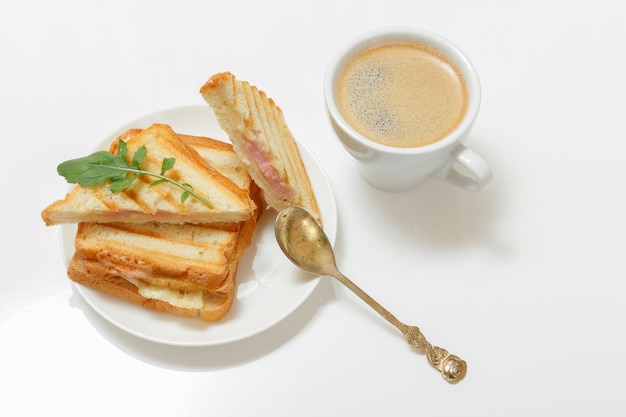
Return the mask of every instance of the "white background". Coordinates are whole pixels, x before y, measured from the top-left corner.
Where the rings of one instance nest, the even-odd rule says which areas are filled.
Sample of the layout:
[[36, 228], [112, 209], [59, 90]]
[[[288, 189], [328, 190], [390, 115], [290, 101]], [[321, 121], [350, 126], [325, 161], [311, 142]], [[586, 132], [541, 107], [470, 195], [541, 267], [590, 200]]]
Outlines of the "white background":
[[[626, 4], [621, 1], [422, 1], [277, 1], [27, 1], [4, 1], [0, 7], [0, 132], [2, 136], [2, 270], [0, 288], [0, 415], [22, 415], [281, 416], [434, 416], [623, 415], [626, 338], [624, 321], [626, 184], [624, 171], [626, 94]], [[283, 108], [292, 131], [319, 158], [335, 190], [339, 224], [336, 250], [339, 268], [402, 320], [419, 326], [430, 341], [468, 360], [467, 379], [449, 386], [397, 332], [345, 289], [327, 278], [295, 313], [268, 331], [237, 343], [208, 348], [181, 348], [154, 344], [126, 334], [99, 317], [72, 288], [61, 257], [58, 227], [45, 228], [39, 212], [66, 192], [67, 184], [55, 173], [58, 162], [90, 153], [112, 130], [147, 113], [176, 106], [203, 103], [197, 91], [211, 74], [227, 70], [263, 89]], [[387, 195], [364, 184], [331, 131], [323, 106], [322, 83], [327, 62], [340, 45], [363, 31], [390, 25], [409, 25], [432, 30], [452, 40], [471, 57], [483, 83], [483, 105], [467, 145], [486, 157], [494, 171], [495, 182], [487, 192], [475, 194], [432, 181], [411, 192]]]

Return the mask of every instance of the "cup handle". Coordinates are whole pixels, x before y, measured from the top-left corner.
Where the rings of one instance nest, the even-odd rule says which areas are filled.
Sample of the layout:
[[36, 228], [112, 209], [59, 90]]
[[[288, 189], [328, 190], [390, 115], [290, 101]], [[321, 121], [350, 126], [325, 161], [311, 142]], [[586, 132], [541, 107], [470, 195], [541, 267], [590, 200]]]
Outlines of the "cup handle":
[[438, 172], [436, 176], [441, 179], [455, 185], [470, 191], [484, 191], [489, 187], [493, 179], [493, 175], [491, 170], [484, 159], [474, 151], [468, 148], [463, 145], [459, 145], [451, 155], [450, 163], [443, 170]]

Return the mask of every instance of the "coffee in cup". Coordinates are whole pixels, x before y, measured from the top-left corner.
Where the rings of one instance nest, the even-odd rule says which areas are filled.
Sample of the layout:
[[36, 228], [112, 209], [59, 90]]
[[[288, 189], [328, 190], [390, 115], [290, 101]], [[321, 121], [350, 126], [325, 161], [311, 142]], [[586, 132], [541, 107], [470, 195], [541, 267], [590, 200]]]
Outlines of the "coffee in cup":
[[374, 30], [360, 35], [342, 47], [331, 60], [324, 80], [324, 97], [331, 125], [344, 149], [352, 156], [361, 177], [374, 187], [387, 191], [403, 191], [416, 187], [429, 178], [440, 179], [471, 191], [484, 191], [492, 182], [492, 172], [483, 158], [463, 144], [472, 127], [480, 106], [480, 84], [476, 70], [463, 52], [446, 39], [432, 32], [410, 27], [394, 27]]
[[445, 137], [459, 125], [467, 110], [468, 94], [465, 80], [456, 65], [436, 50], [425, 45], [411, 42], [389, 42], [363, 50], [350, 59], [342, 69], [337, 82], [335, 94], [339, 111], [354, 129], [369, 139], [387, 146], [410, 148], [431, 144]]

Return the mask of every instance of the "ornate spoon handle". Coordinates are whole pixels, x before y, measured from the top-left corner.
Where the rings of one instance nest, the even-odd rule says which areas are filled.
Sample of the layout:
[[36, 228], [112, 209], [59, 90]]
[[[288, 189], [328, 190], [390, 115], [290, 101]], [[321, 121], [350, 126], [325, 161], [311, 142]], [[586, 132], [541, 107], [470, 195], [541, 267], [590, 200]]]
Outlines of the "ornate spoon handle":
[[425, 353], [428, 361], [433, 367], [440, 371], [443, 378], [450, 383], [456, 383], [463, 379], [466, 374], [467, 368], [466, 362], [455, 355], [449, 354], [447, 350], [433, 345], [429, 343], [421, 332], [417, 326], [409, 326], [401, 322], [392, 314], [381, 305], [335, 268], [333, 276], [352, 291], [389, 322], [401, 331], [408, 343]]

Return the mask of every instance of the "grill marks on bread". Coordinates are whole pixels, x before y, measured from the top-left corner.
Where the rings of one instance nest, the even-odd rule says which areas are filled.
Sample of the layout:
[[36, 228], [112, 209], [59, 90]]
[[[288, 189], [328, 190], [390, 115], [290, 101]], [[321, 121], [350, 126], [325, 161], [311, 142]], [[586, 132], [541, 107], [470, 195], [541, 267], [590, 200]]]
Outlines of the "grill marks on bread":
[[[321, 216], [311, 184], [294, 137], [288, 127], [283, 113], [279, 106], [261, 90], [244, 81], [238, 80], [229, 71], [212, 76], [200, 89], [200, 94], [213, 110], [221, 127], [226, 131], [239, 158], [245, 163], [252, 178], [263, 190], [264, 199], [270, 207], [279, 210], [291, 205], [304, 207], [321, 223]], [[289, 193], [283, 194], [272, 179], [267, 170], [254, 154], [255, 148], [261, 150], [263, 157], [261, 162], [268, 161], [272, 168], [280, 179], [281, 184], [289, 189]], [[253, 147], [249, 146], [249, 142], [255, 143]]]
[[232, 224], [218, 227], [199, 225], [179, 225], [156, 223], [139, 224], [119, 223], [102, 224], [90, 223], [80, 223], [78, 229], [75, 244], [77, 255], [85, 259], [97, 261], [109, 267], [112, 273], [127, 278], [135, 279], [164, 278], [186, 282], [204, 291], [213, 291], [221, 285], [227, 275], [229, 264], [234, 253], [241, 224]]
[[[117, 222], [121, 221], [136, 223], [154, 221], [169, 223], [194, 223], [239, 222], [251, 217], [256, 207], [246, 190], [237, 186], [201, 157], [196, 150], [179, 138], [169, 125], [155, 124], [143, 130], [134, 129], [124, 133], [121, 137], [127, 143], [129, 159], [142, 146], [146, 146], [148, 153], [141, 165], [142, 169], [159, 174], [164, 157], [177, 159], [173, 169], [166, 172], [166, 176], [177, 179], [180, 183], [190, 183], [194, 191], [208, 199], [213, 205], [212, 209], [191, 196], [184, 202], [180, 200], [183, 191], [170, 183], [162, 183], [152, 187], [149, 185], [157, 178], [145, 175], [134, 181], [130, 188], [116, 193], [111, 192], [108, 183], [89, 187], [75, 186], [65, 198], [50, 205], [42, 211], [42, 217], [47, 225], [84, 222]], [[117, 139], [109, 148], [112, 153], [117, 151]]]

